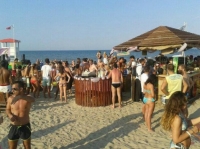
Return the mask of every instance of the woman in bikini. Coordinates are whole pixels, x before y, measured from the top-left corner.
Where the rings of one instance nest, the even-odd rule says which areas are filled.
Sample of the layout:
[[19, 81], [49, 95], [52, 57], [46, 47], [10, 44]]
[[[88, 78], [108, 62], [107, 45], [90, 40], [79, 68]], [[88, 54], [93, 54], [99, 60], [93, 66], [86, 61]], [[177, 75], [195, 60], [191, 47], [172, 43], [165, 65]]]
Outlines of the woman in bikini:
[[[200, 117], [193, 119], [187, 119], [184, 114], [184, 111], [187, 106], [187, 101], [185, 95], [180, 91], [176, 91], [178, 92], [174, 92], [170, 97], [169, 100], [165, 106], [165, 109], [163, 114], [161, 118], [161, 125], [165, 131], [170, 131], [172, 135], [172, 139], [170, 145], [170, 149], [178, 149], [176, 148], [185, 149], [189, 149], [189, 148], [191, 144], [191, 135], [196, 135], [197, 132], [198, 134], [200, 127]], [[188, 127], [193, 126], [195, 127], [190, 128]]]
[[154, 89], [154, 84], [156, 81], [156, 76], [152, 74], [152, 75], [149, 76], [149, 77], [144, 84], [143, 89], [144, 96], [143, 101], [145, 105], [144, 104], [143, 116], [144, 114], [145, 123], [148, 129], [148, 131], [152, 132], [153, 131], [151, 127], [151, 119], [154, 109], [155, 105], [155, 101], [154, 96], [155, 98]]
[[39, 73], [37, 67], [36, 63], [35, 65], [34, 63], [31, 67], [29, 75], [30, 79], [31, 77], [30, 82], [31, 83], [33, 90], [33, 96], [36, 98], [40, 97], [39, 96], [39, 91], [40, 87], [39, 80], [40, 78]]
[[64, 69], [65, 71], [68, 75], [69, 76], [71, 77], [68, 77], [67, 90], [69, 90], [69, 94], [73, 93], [72, 92], [71, 90], [73, 81], [73, 75], [71, 70], [70, 70], [68, 61], [64, 61], [66, 62], [63, 62]]
[[[67, 83], [68, 83], [70, 79], [70, 75], [69, 77], [68, 73], [66, 73], [64, 67], [62, 66], [59, 67], [59, 72], [54, 78], [55, 80], [58, 76], [60, 79], [59, 80], [59, 84], [60, 96], [60, 100], [62, 103], [62, 98], [64, 92], [64, 98], [66, 103], [67, 101], [67, 92], [66, 94]], [[67, 79], [66, 78], [68, 78], [68, 82]]]

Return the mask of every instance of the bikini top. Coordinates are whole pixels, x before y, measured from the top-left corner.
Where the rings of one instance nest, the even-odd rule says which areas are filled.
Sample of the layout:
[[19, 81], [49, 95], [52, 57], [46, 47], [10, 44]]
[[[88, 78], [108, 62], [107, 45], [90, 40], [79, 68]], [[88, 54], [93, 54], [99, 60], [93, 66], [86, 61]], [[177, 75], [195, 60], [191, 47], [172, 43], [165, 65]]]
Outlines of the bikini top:
[[180, 113], [179, 116], [181, 118], [182, 124], [182, 131], [186, 130], [188, 126], [187, 120], [186, 119], [182, 113]]
[[144, 94], [146, 91], [149, 95], [151, 92], [151, 90], [149, 90], [143, 89]]

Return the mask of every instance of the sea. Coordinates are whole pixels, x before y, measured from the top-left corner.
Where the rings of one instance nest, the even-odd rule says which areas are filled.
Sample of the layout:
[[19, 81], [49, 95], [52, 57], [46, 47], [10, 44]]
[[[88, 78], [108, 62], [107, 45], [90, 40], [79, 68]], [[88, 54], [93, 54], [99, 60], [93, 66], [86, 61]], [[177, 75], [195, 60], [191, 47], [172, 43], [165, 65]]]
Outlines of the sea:
[[[60, 60], [65, 61], [67, 60], [70, 64], [72, 60], [76, 60], [78, 58], [82, 59], [85, 58], [93, 59], [93, 61], [95, 61], [97, 60], [96, 55], [98, 51], [101, 51], [102, 55], [105, 51], [109, 56], [111, 50], [40, 50], [36, 51], [19, 51], [19, 60], [22, 60], [24, 55], [26, 60], [30, 60], [32, 62], [30, 63], [35, 63], [37, 59], [44, 61], [45, 58], [49, 58], [51, 60]], [[142, 52], [130, 52], [130, 55], [121, 56], [117, 56], [117, 53], [112, 54], [116, 56], [119, 57], [124, 57], [128, 62], [130, 56], [133, 55], [137, 58], [141, 58], [145, 57], [149, 58], [153, 58], [161, 53], [159, 52], [161, 51], [156, 51], [152, 53], [147, 53], [147, 55], [142, 55]], [[192, 55], [195, 57], [199, 55], [200, 55], [200, 50], [196, 49], [192, 49], [185, 51], [185, 53], [186, 56]], [[167, 55], [165, 56], [170, 57], [174, 55], [179, 55], [182, 53], [176, 53]]]

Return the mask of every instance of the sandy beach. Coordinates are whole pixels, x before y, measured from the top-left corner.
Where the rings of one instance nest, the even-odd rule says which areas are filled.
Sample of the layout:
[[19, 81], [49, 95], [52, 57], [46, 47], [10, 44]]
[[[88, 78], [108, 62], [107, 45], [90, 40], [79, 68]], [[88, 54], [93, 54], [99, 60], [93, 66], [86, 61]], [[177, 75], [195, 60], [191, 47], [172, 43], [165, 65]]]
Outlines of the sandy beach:
[[[68, 104], [57, 101], [40, 98], [33, 104], [30, 114], [32, 133], [32, 148], [36, 149], [105, 149], [165, 149], [169, 148], [170, 136], [167, 132], [162, 129], [159, 122], [163, 111], [163, 106], [156, 103], [156, 105], [152, 121], [152, 126], [155, 131], [154, 133], [149, 133], [145, 127], [141, 112], [142, 103], [136, 103], [131, 101], [129, 92], [123, 93], [123, 108], [117, 108], [113, 109], [109, 106], [105, 107], [97, 107], [95, 108], [83, 107], [76, 105], [74, 95], [68, 96]], [[9, 123], [9, 119], [4, 114], [4, 121], [0, 128], [1, 147], [4, 149], [8, 149], [7, 136]], [[190, 117], [197, 117], [200, 112], [199, 108], [200, 104], [200, 100], [196, 100], [192, 105], [189, 105], [189, 109]], [[191, 145], [191, 149], [195, 149], [200, 148], [200, 142], [194, 139], [192, 139], [193, 144]], [[19, 149], [24, 149], [21, 139], [19, 142]]]

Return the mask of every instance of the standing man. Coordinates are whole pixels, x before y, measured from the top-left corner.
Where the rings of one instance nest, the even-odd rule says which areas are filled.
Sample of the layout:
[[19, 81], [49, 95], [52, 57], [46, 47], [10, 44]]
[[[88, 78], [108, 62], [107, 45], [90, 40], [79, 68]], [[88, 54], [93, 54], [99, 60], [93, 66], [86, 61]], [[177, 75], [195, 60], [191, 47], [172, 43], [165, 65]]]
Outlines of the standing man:
[[26, 149], [30, 149], [31, 147], [31, 131], [29, 114], [31, 106], [31, 103], [35, 101], [35, 100], [33, 97], [25, 95], [24, 92], [24, 83], [21, 81], [15, 81], [12, 86], [13, 95], [8, 98], [6, 110], [7, 115], [11, 122], [9, 129], [8, 138], [9, 149], [17, 149], [17, 145], [19, 138], [23, 140], [24, 148]]
[[45, 61], [45, 66], [44, 64], [41, 68], [42, 79], [43, 91], [44, 98], [46, 98], [46, 95], [45, 94], [47, 89], [48, 95], [48, 97], [51, 98], [50, 93], [51, 79], [52, 75], [51, 77], [51, 66], [49, 64], [50, 62], [48, 58], [46, 58]]
[[122, 105], [121, 102], [121, 90], [123, 83], [123, 77], [121, 72], [118, 68], [117, 70], [117, 65], [115, 62], [113, 65], [113, 68], [107, 77], [108, 80], [111, 76], [112, 80], [112, 86], [111, 84], [112, 95], [112, 107], [115, 108], [115, 100], [116, 94], [117, 92], [118, 101], [120, 109]]
[[[166, 77], [163, 81], [162, 85], [161, 86], [161, 91], [166, 95], [166, 99], [170, 99], [169, 98], [174, 92], [179, 91], [183, 91], [181, 92], [186, 93], [187, 91], [188, 86], [186, 82], [183, 78], [183, 76], [179, 74], [175, 74], [174, 72], [174, 68], [173, 64], [168, 64], [167, 67], [167, 71], [169, 75], [167, 76]], [[165, 104], [165, 102], [162, 103]]]
[[82, 61], [82, 63], [80, 65], [82, 69], [83, 72], [87, 70], [89, 71], [89, 68], [90, 66], [87, 60], [87, 58], [83, 58]]
[[92, 72], [96, 73], [97, 69], [95, 65], [94, 63], [93, 65], [93, 60], [91, 59], [90, 58], [89, 63], [90, 67], [89, 65], [89, 71]]
[[0, 67], [1, 65], [0, 72], [0, 92], [4, 92], [2, 93], [6, 94], [6, 98], [8, 99], [8, 95], [10, 91], [11, 93], [11, 85], [10, 85], [12, 82], [12, 78], [11, 73], [7, 70], [6, 66], [7, 64], [5, 60], [3, 60], [2, 62], [1, 60]]

